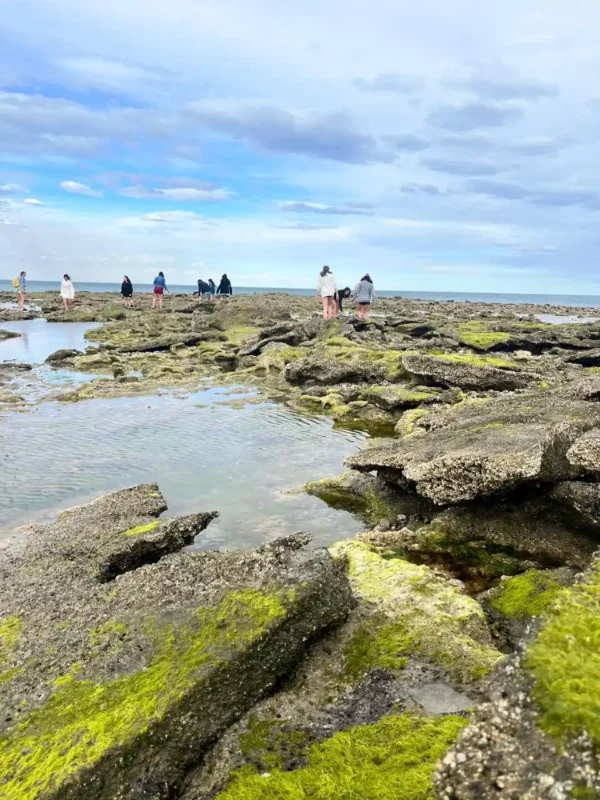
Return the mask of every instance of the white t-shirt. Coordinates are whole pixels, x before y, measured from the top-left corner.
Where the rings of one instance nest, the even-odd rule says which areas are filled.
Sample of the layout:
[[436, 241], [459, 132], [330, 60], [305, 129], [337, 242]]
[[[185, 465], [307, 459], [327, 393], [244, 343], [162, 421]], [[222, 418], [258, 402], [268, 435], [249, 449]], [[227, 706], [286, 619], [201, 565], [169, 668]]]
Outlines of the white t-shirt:
[[61, 297], [72, 300], [74, 297], [75, 292], [74, 287], [71, 281], [67, 281], [63, 279], [61, 283]]
[[333, 297], [336, 292], [336, 286], [335, 279], [332, 273], [327, 273], [323, 276], [319, 276], [317, 283], [317, 293], [321, 298], [326, 297]]

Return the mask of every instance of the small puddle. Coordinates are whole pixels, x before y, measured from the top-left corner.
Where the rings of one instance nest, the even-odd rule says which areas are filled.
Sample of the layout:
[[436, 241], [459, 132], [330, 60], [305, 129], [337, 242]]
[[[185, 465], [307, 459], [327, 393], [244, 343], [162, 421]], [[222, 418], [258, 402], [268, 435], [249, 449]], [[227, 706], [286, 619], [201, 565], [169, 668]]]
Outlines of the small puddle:
[[365, 433], [333, 429], [331, 419], [300, 414], [272, 402], [261, 402], [254, 389], [248, 389], [249, 404], [239, 408], [231, 408], [231, 387], [207, 389], [181, 397], [169, 392], [158, 396], [91, 400], [73, 404], [43, 403], [28, 414], [6, 413], [0, 427], [0, 539], [25, 522], [52, 519], [58, 511], [122, 487], [157, 481], [169, 504], [168, 516], [215, 509], [222, 514], [197, 540], [196, 549], [254, 547], [275, 537], [299, 531], [311, 532], [317, 545], [326, 545], [360, 531], [364, 526], [349, 513], [333, 510], [314, 497], [290, 491], [310, 480], [342, 473], [344, 458], [361, 448]]
[[567, 316], [563, 316], [548, 314], [539, 314], [534, 316], [541, 322], [558, 325], [565, 324], [591, 324], [600, 321], [600, 317]]
[[13, 361], [32, 364], [42, 364], [49, 355], [59, 349], [73, 349], [84, 350], [88, 343], [84, 338], [86, 331], [96, 328], [101, 323], [66, 323], [48, 322], [44, 319], [40, 319], [5, 322], [0, 322], [0, 329], [21, 334], [19, 337], [0, 341], [0, 362]]

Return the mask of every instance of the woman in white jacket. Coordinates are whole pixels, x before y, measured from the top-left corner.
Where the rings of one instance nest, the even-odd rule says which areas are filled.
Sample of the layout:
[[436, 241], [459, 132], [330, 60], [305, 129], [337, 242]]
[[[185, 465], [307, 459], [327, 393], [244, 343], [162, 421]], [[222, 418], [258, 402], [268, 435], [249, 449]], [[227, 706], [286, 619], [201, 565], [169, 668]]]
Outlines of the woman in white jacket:
[[65, 274], [61, 283], [61, 295], [65, 311], [70, 309], [72, 305], [75, 293], [74, 287], [72, 282], [68, 274]]
[[333, 274], [328, 266], [324, 266], [319, 276], [317, 283], [317, 294], [316, 298], [317, 302], [322, 302], [323, 310], [323, 315], [326, 320], [333, 318], [335, 311], [335, 306], [336, 284]]

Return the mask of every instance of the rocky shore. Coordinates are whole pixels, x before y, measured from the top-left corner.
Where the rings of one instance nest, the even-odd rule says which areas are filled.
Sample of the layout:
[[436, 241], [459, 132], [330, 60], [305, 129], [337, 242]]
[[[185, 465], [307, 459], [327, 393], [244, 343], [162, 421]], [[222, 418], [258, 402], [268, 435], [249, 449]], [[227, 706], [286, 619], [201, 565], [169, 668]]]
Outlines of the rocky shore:
[[[87, 334], [85, 351], [58, 351], [48, 358], [48, 367], [100, 375], [76, 388], [43, 397], [66, 403], [175, 389], [193, 392], [204, 379], [254, 386], [265, 396], [305, 413], [330, 416], [336, 426], [365, 429], [372, 436], [336, 479], [316, 475], [304, 490], [361, 518], [365, 532], [323, 550], [312, 547], [306, 534], [285, 537], [252, 551], [192, 553], [183, 550], [216, 515], [217, 509], [170, 520], [158, 485], [135, 486], [62, 513], [53, 524], [34, 526], [0, 556], [0, 798], [8, 800], [193, 800], [466, 799], [547, 800], [600, 797], [600, 718], [597, 701], [600, 686], [600, 323], [549, 324], [536, 315], [589, 316], [588, 309], [382, 299], [369, 322], [351, 315], [328, 323], [317, 317], [314, 298], [279, 295], [241, 296], [201, 305], [187, 296], [168, 297], [164, 312], [151, 311], [144, 296], [126, 310], [115, 296], [80, 294], [75, 309], [64, 315], [55, 296], [34, 297], [46, 320], [102, 322]], [[0, 410], [31, 408], [14, 376], [22, 364], [1, 364]], [[9, 320], [17, 313], [3, 308], [0, 322]]]

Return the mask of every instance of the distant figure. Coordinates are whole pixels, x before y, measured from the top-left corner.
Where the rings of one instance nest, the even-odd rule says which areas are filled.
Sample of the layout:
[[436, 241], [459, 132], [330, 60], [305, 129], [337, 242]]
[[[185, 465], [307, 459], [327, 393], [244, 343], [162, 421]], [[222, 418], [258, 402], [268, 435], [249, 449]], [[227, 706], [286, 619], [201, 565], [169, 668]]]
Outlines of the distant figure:
[[214, 300], [217, 288], [216, 285], [212, 279], [213, 278], [209, 278], [208, 283], [210, 288], [211, 298], [213, 300]]
[[124, 299], [124, 305], [127, 307], [131, 307], [132, 303], [133, 287], [130, 279], [128, 276], [124, 276], [121, 288], [121, 293]]
[[223, 274], [221, 281], [217, 290], [217, 295], [232, 295], [232, 286], [230, 281], [228, 278], [227, 274]]
[[369, 274], [367, 272], [356, 286], [354, 292], [354, 298], [358, 305], [358, 315], [363, 319], [368, 319], [370, 307], [375, 299], [375, 294], [372, 280]]
[[344, 300], [350, 298], [352, 293], [350, 287], [346, 287], [342, 290], [337, 292], [335, 297], [336, 307], [336, 312], [335, 316], [338, 317], [343, 311], [343, 304]]
[[321, 271], [317, 283], [317, 292], [316, 297], [317, 303], [322, 301], [324, 319], [329, 319], [333, 318], [335, 309], [335, 296], [337, 291], [336, 286], [335, 279], [333, 274], [328, 266], [324, 266]]
[[159, 309], [162, 309], [163, 305], [163, 296], [165, 291], [169, 291], [166, 284], [164, 274], [161, 270], [158, 275], [154, 280], [153, 285], [153, 297], [152, 308], [155, 308], [157, 301]]
[[64, 308], [65, 311], [69, 310], [72, 306], [75, 294], [74, 286], [68, 274], [64, 274], [61, 284], [61, 288], [60, 292]]
[[198, 284], [197, 293], [197, 298], [199, 302], [204, 299], [209, 300], [212, 298], [210, 284], [201, 279], [199, 279], [197, 283]]
[[17, 289], [18, 305], [18, 310], [23, 311], [24, 304], [26, 297], [26, 272], [21, 270], [19, 277], [13, 280], [13, 286]]

